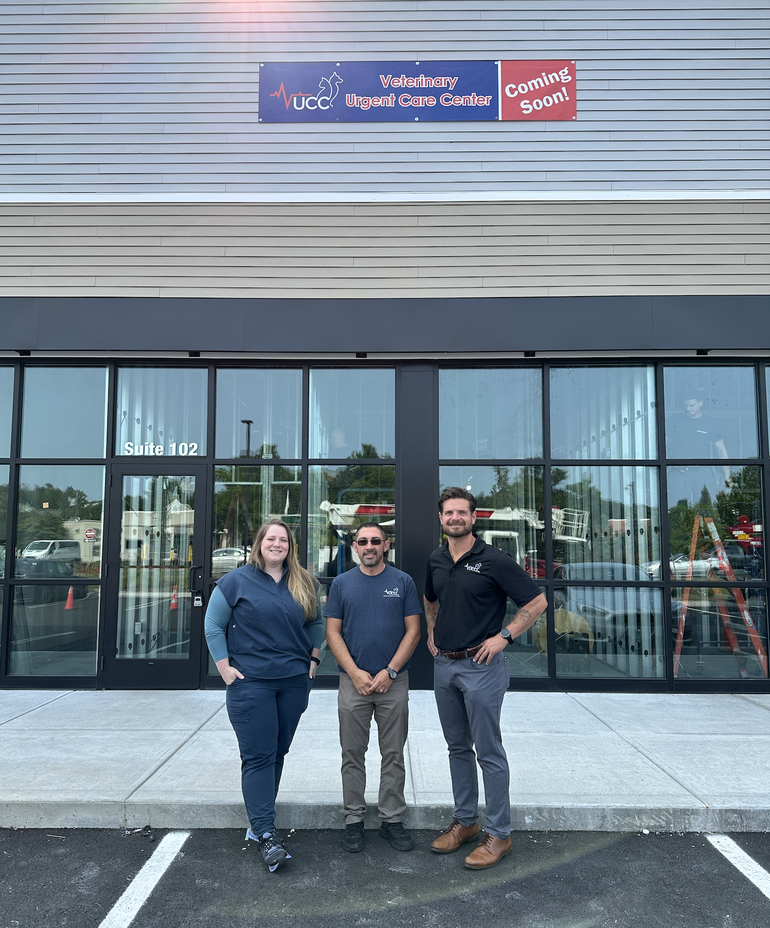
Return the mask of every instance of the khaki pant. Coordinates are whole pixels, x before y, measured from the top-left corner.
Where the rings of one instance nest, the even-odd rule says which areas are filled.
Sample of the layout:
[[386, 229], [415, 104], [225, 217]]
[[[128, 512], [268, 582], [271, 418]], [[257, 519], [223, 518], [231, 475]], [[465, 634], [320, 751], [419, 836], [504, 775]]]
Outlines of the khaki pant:
[[405, 779], [404, 749], [408, 732], [408, 672], [404, 671], [394, 680], [386, 694], [375, 693], [367, 696], [360, 695], [346, 673], [340, 673], [338, 700], [339, 727], [342, 758], [343, 809], [346, 824], [363, 821], [366, 809], [365, 800], [366, 773], [365, 757], [369, 742], [371, 721], [373, 715], [377, 725], [381, 760], [380, 783], [378, 802], [379, 816], [385, 822], [401, 822], [406, 808], [404, 793]]

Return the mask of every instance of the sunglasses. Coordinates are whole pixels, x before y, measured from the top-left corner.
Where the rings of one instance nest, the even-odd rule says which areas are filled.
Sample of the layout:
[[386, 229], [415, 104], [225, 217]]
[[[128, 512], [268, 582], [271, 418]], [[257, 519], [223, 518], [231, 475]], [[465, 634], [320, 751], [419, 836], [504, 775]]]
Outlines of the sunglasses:
[[384, 539], [380, 536], [375, 536], [371, 538], [361, 537], [355, 539], [355, 544], [359, 546], [365, 546], [369, 545], [376, 546], [383, 544]]

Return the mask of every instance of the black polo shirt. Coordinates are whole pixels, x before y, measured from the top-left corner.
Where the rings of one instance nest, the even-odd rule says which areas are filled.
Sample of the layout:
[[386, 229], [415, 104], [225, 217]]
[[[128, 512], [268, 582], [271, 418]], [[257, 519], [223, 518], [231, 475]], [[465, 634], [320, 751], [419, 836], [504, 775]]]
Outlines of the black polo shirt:
[[430, 602], [439, 601], [439, 612], [434, 634], [434, 645], [443, 650], [460, 650], [476, 646], [485, 639], [499, 633], [503, 624], [508, 596], [519, 607], [539, 596], [541, 589], [509, 555], [486, 543], [477, 537], [472, 548], [455, 563], [452, 558], [446, 542], [430, 556], [426, 573], [425, 598]]

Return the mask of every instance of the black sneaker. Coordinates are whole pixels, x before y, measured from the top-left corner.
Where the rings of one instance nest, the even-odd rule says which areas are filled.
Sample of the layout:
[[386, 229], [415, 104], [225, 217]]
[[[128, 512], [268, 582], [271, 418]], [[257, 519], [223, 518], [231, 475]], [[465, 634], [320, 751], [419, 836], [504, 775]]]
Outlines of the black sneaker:
[[345, 832], [342, 842], [343, 848], [347, 851], [353, 853], [361, 852], [364, 848], [364, 826], [363, 822], [355, 822], [346, 825]]
[[401, 822], [382, 822], [379, 831], [380, 836], [388, 841], [393, 848], [400, 851], [411, 851], [414, 847], [414, 841]]
[[260, 852], [265, 863], [271, 873], [273, 872], [287, 860], [292, 859], [284, 847], [278, 837], [274, 832], [266, 832], [257, 839]]

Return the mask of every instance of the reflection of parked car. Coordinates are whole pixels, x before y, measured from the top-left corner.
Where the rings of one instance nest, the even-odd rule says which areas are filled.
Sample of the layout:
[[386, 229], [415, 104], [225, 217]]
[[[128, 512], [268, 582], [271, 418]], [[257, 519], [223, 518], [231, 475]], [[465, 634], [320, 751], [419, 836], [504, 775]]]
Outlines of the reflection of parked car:
[[[691, 570], [689, 556], [681, 553], [670, 558], [670, 575], [672, 580], [688, 580], [688, 571], [690, 580], [716, 580], [725, 578], [727, 573], [715, 547], [702, 552], [693, 560]], [[761, 577], [762, 571], [762, 557], [749, 555], [737, 544], [727, 544], [724, 551], [737, 581]], [[643, 569], [651, 579], [661, 579], [661, 561], [655, 561], [643, 565]]]
[[[677, 580], [686, 579], [690, 565], [689, 556], [682, 554], [671, 557], [669, 566], [671, 578]], [[690, 579], [709, 579], [713, 568], [710, 559], [699, 558], [692, 562], [692, 571], [690, 575]], [[661, 560], [645, 563], [643, 569], [650, 579], [658, 580], [662, 579], [661, 572]]]
[[[59, 561], [22, 557], [15, 560], [15, 574], [17, 578], [26, 579], [59, 581], [73, 578], [72, 565]], [[24, 593], [25, 599], [29, 604], [66, 601], [70, 588], [65, 584], [42, 584], [29, 587]], [[73, 599], [83, 599], [89, 594], [86, 586], [81, 584], [72, 584]]]
[[555, 568], [553, 576], [557, 579], [584, 581], [643, 581], [648, 580], [635, 565], [610, 562], [587, 562], [583, 563], [562, 564]]
[[22, 558], [28, 558], [47, 559], [73, 563], [81, 559], [80, 545], [78, 541], [65, 539], [57, 540], [36, 540], [27, 545], [21, 554]]
[[[747, 553], [740, 544], [725, 544], [724, 548], [727, 559], [737, 580], [755, 579], [762, 575], [762, 561], [760, 556], [755, 557]], [[705, 555], [711, 564], [716, 578], [721, 579], [727, 575], [716, 548], [711, 548]]]
[[214, 550], [212, 554], [212, 564], [211, 571], [213, 576], [217, 576], [222, 575], [234, 569], [244, 565], [246, 561], [246, 556], [242, 548], [228, 547]]

